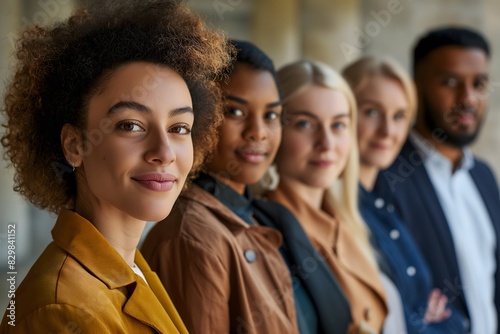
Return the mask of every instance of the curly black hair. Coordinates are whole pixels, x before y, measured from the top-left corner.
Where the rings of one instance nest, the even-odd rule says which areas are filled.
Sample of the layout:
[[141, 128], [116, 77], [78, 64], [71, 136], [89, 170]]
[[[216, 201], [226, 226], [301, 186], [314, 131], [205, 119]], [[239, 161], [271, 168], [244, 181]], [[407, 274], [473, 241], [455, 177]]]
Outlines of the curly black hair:
[[16, 171], [14, 188], [36, 206], [57, 213], [60, 209], [73, 206], [76, 195], [76, 182], [74, 173], [61, 173], [61, 166], [66, 164], [60, 141], [61, 130], [64, 124], [70, 124], [84, 131], [86, 125], [88, 102], [113, 70], [130, 62], [143, 61], [170, 67], [180, 74], [186, 82], [191, 93], [195, 118], [192, 134], [195, 154], [193, 172], [202, 164], [215, 145], [217, 139], [216, 128], [222, 118], [220, 90], [215, 82], [231, 60], [232, 48], [222, 34], [207, 29], [199, 17], [192, 13], [184, 4], [174, 0], [125, 0], [102, 2], [77, 11], [69, 19], [47, 27], [30, 27], [23, 32], [17, 44], [17, 66], [6, 92], [5, 98], [6, 132], [0, 141], [5, 148], [5, 158], [10, 160]]

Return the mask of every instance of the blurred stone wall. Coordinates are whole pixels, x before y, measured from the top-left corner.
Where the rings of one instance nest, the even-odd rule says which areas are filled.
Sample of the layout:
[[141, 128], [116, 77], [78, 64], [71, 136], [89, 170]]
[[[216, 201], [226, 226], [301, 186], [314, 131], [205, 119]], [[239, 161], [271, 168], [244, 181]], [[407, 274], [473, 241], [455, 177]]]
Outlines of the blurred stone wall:
[[[403, 65], [408, 66], [410, 61], [410, 51], [417, 37], [430, 28], [446, 24], [465, 24], [479, 29], [490, 39], [493, 51], [489, 111], [482, 134], [473, 149], [480, 156], [489, 162], [500, 177], [500, 157], [496, 148], [500, 141], [500, 132], [495, 130], [500, 124], [500, 116], [496, 110], [500, 105], [500, 78], [498, 73], [500, 64], [500, 21], [498, 17], [500, 10], [500, 1], [494, 0], [338, 0], [187, 0], [188, 4], [205, 19], [208, 24], [214, 28], [223, 30], [229, 37], [253, 41], [273, 58], [277, 67], [300, 58], [316, 59], [328, 63], [338, 70], [357, 57], [364, 54], [388, 54], [399, 60]], [[54, 223], [55, 217], [28, 204], [12, 190], [13, 173], [3, 162], [0, 167], [0, 276], [5, 277], [7, 270], [7, 231], [8, 224], [16, 223], [17, 228], [16, 235], [18, 284], [31, 265], [51, 239], [50, 230]], [[3, 96], [6, 81], [12, 71], [13, 43], [20, 29], [27, 24], [45, 24], [68, 16], [78, 1], [74, 0], [1, 0], [0, 8], [0, 95]], [[0, 313], [7, 302], [7, 282], [3, 277], [0, 281]]]

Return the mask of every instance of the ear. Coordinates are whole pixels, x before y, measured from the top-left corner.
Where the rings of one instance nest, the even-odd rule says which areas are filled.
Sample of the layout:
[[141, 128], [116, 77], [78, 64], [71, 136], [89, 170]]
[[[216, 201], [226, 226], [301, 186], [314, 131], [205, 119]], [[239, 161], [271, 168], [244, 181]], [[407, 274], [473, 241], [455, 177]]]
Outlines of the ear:
[[82, 135], [80, 131], [74, 126], [70, 124], [65, 124], [61, 131], [61, 143], [64, 155], [69, 164], [70, 164], [74, 167], [78, 167], [82, 164], [83, 158], [83, 145]]

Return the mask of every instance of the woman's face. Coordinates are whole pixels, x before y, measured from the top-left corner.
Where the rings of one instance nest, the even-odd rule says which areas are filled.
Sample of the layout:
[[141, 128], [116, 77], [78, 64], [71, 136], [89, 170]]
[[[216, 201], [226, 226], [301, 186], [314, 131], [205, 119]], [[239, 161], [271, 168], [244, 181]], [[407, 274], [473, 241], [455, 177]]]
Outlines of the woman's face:
[[225, 182], [231, 185], [238, 191], [242, 191], [245, 185], [252, 184], [259, 180], [273, 161], [281, 139], [281, 116], [282, 108], [276, 83], [271, 73], [264, 70], [257, 70], [244, 63], [237, 63], [227, 82], [221, 84], [226, 103], [223, 123], [219, 129], [219, 140], [213, 158], [207, 165], [209, 170], [217, 175]]
[[168, 215], [184, 184], [193, 162], [193, 148], [190, 134], [194, 119], [192, 109], [191, 95], [182, 77], [170, 68], [143, 62], [137, 62], [118, 67], [104, 83], [101, 90], [89, 100], [85, 145], [79, 147], [80, 159], [76, 164], [84, 177], [79, 177], [77, 201], [82, 199], [90, 205], [92, 212], [110, 216], [124, 215], [145, 221], [159, 221]]
[[286, 102], [286, 118], [281, 145], [277, 155], [276, 162], [280, 176], [284, 179], [288, 178], [314, 188], [326, 188], [331, 186], [345, 168], [348, 158], [351, 145], [351, 115], [348, 100], [340, 91], [316, 85], [312, 85]]
[[358, 141], [361, 165], [368, 167], [374, 167], [381, 169], [388, 167], [394, 160], [396, 156], [399, 152], [408, 134], [410, 124], [412, 116], [408, 100], [405, 95], [402, 85], [397, 81], [393, 79], [381, 76], [370, 78], [366, 85], [356, 95], [359, 113], [358, 120]]

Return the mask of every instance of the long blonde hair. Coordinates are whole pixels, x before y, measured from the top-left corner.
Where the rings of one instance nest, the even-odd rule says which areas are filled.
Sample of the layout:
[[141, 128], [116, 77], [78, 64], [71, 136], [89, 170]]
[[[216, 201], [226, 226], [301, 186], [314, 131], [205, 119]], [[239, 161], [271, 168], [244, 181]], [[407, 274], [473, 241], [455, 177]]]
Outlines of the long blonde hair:
[[324, 63], [308, 60], [301, 60], [285, 66], [279, 70], [277, 74], [278, 80], [282, 94], [282, 100], [285, 107], [287, 103], [290, 99], [309, 87], [313, 85], [317, 85], [339, 91], [346, 97], [349, 105], [351, 122], [350, 123], [350, 128], [352, 147], [345, 167], [338, 180], [328, 188], [326, 195], [326, 200], [330, 202], [335, 212], [336, 216], [348, 226], [354, 235], [359, 245], [371, 260], [374, 261], [373, 251], [369, 241], [369, 232], [358, 210], [358, 180], [359, 160], [356, 129], [357, 129], [357, 110], [355, 98], [347, 82], [343, 79], [341, 75]]

